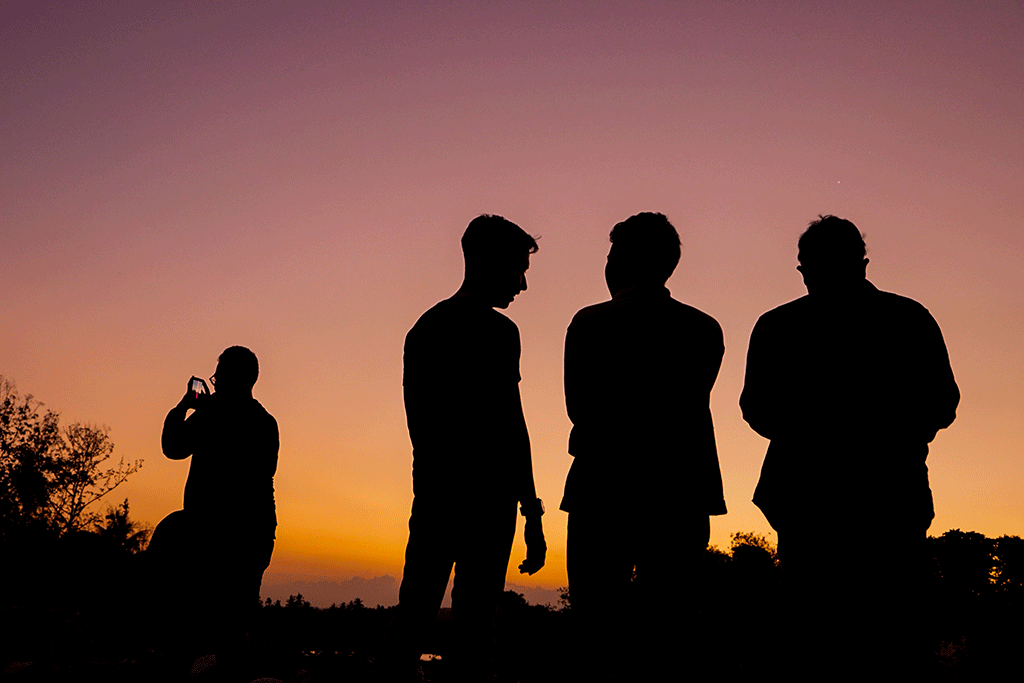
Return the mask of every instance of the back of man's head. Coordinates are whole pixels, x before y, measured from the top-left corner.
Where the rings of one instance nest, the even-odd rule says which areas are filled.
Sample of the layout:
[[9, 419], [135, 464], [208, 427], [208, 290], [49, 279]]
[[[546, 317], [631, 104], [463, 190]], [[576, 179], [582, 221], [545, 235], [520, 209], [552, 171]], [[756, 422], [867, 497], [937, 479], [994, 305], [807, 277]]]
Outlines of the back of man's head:
[[819, 268], [843, 268], [861, 264], [866, 255], [866, 246], [862, 233], [851, 221], [831, 215], [825, 215], [810, 223], [807, 229], [800, 237], [798, 243], [798, 259], [801, 265]]
[[498, 215], [483, 214], [471, 220], [461, 239], [461, 243], [467, 269], [487, 268], [498, 262], [521, 258], [525, 254], [532, 254], [538, 251], [537, 240], [514, 223]]
[[836, 295], [855, 292], [858, 283], [865, 279], [867, 262], [865, 241], [862, 234], [852, 222], [832, 215], [826, 215], [811, 223], [798, 242], [798, 258], [805, 285], [811, 294]]
[[635, 215], [615, 225], [609, 236], [612, 244], [612, 251], [619, 267], [632, 279], [650, 280], [664, 284], [671, 275], [678, 264], [681, 254], [681, 244], [678, 232], [663, 213], [644, 212]]
[[250, 391], [256, 382], [259, 374], [259, 366], [257, 357], [251, 350], [242, 346], [233, 346], [224, 350], [218, 358], [217, 377], [217, 385], [220, 390], [224, 389]]

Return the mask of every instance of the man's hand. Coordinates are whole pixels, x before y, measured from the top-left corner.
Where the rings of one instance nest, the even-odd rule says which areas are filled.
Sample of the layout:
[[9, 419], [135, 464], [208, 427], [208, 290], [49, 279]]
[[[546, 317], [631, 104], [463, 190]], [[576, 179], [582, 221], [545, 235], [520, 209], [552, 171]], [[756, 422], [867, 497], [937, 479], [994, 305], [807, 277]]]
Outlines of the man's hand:
[[[193, 377], [189, 381], [187, 391], [176, 407], [188, 409], [195, 409], [200, 405], [204, 398], [209, 397], [209, 391], [204, 379]], [[192, 387], [194, 381], [200, 382], [202, 386], [202, 391], [197, 394]]]
[[520, 573], [534, 574], [544, 566], [546, 555], [546, 547], [540, 514], [526, 518], [525, 537], [527, 548], [527, 558], [519, 566]]

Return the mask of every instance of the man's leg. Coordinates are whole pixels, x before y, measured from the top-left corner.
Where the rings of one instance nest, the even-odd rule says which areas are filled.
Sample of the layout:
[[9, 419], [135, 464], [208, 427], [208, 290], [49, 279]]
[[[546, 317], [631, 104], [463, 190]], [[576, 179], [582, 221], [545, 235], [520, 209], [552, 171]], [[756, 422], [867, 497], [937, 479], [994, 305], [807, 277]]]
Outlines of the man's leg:
[[791, 526], [779, 531], [778, 551], [782, 573], [783, 623], [786, 630], [784, 661], [787, 677], [797, 681], [836, 679], [846, 670], [837, 660], [841, 650], [842, 635], [839, 631], [841, 625], [837, 617], [849, 603], [848, 595], [849, 585], [841, 561], [837, 562], [830, 542], [845, 537], [839, 529], [826, 530], [815, 526]]
[[[863, 680], [880, 676], [919, 677], [926, 655], [921, 621], [921, 596], [925, 578], [924, 531], [908, 531], [889, 520], [867, 518], [855, 524], [850, 522], [827, 528], [812, 524], [780, 533], [779, 551], [790, 634], [790, 666], [795, 680]], [[850, 553], [850, 540], [870, 533], [870, 541], [858, 544], [856, 554]]]
[[238, 537], [223, 546], [221, 563], [222, 571], [221, 584], [222, 610], [217, 627], [218, 637], [215, 650], [218, 668], [240, 678], [249, 666], [249, 634], [258, 609], [263, 574], [269, 565], [275, 541], [271, 532]]
[[407, 681], [413, 678], [422, 649], [425, 636], [436, 619], [454, 563], [451, 546], [451, 515], [448, 511], [435, 509], [419, 500], [414, 500], [412, 513], [409, 521], [410, 535], [406, 550], [404, 570], [395, 617], [389, 625], [376, 660], [378, 679], [385, 681]]
[[[873, 645], [865, 658], [869, 673], [877, 675], [893, 675], [910, 680], [923, 678], [927, 675], [928, 657], [928, 643], [923, 615], [925, 608], [925, 586], [928, 576], [926, 552], [926, 532], [909, 525], [902, 525], [889, 519], [887, 533], [864, 555], [854, 615], [850, 622], [858, 625], [858, 634], [873, 633]], [[874, 528], [884, 528], [881, 523]]]
[[[636, 524], [635, 534], [642, 544], [638, 550], [633, 600], [636, 628], [633, 633], [636, 668], [633, 679], [640, 681], [687, 679], [700, 673], [703, 667], [698, 624], [703, 559], [710, 536], [710, 524], [707, 514], [696, 513], [684, 516], [664, 511]], [[674, 517], [676, 521], [672, 524], [661, 522]]]
[[454, 680], [461, 682], [486, 682], [492, 669], [494, 646], [494, 619], [500, 597], [503, 593], [510, 554], [516, 527], [516, 503], [511, 501], [486, 510], [475, 510], [468, 513], [473, 516], [463, 526], [460, 535], [452, 597], [452, 611], [454, 631]]
[[571, 653], [575, 662], [573, 674], [586, 681], [612, 680], [622, 667], [624, 626], [634, 564], [633, 545], [629, 526], [620, 516], [600, 511], [581, 511], [569, 513], [567, 544], [567, 563], [573, 628]]

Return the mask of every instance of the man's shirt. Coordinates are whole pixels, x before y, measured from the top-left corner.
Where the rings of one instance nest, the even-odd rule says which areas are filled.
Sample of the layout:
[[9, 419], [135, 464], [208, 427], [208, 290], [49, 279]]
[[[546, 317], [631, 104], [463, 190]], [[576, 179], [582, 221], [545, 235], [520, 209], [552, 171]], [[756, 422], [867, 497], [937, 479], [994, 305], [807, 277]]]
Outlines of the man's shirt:
[[579, 310], [567, 330], [565, 349], [565, 389], [567, 412], [573, 424], [568, 449], [574, 457], [561, 506], [566, 512], [608, 506], [662, 506], [716, 515], [726, 512], [710, 406], [710, 394], [722, 362], [724, 347], [722, 329], [712, 317], [671, 297], [667, 288], [637, 286], [618, 293], [609, 301]]
[[520, 337], [516, 324], [494, 309], [465, 296], [443, 300], [423, 314], [405, 338], [403, 383], [408, 426], [413, 449], [413, 483], [415, 496], [468, 503], [491, 497], [516, 499], [524, 457], [530, 450], [519, 392]]
[[752, 331], [748, 354], [745, 383], [740, 402], [744, 419], [761, 435], [771, 440], [753, 500], [773, 524], [795, 511], [849, 511], [853, 505], [918, 519], [926, 527], [934, 513], [925, 462], [929, 445], [938, 430], [952, 424], [960, 397], [939, 327], [925, 308], [911, 299], [881, 291], [865, 280], [853, 296], [840, 300], [820, 295], [808, 295], [763, 314]]
[[185, 420], [173, 409], [165, 422], [162, 438], [163, 450], [168, 457], [179, 459], [192, 456], [184, 494], [184, 509], [200, 516], [210, 516], [222, 523], [231, 523], [232, 532], [273, 533], [277, 523], [274, 496], [273, 478], [276, 471], [280, 441], [277, 422], [255, 398], [229, 399], [215, 393], [202, 401], [198, 408]]

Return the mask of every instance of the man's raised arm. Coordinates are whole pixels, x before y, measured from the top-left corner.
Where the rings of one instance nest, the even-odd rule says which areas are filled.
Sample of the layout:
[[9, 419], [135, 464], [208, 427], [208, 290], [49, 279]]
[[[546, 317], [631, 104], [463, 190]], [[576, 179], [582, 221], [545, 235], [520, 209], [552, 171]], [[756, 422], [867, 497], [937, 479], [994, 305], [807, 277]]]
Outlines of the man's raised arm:
[[194, 448], [195, 421], [187, 418], [188, 409], [196, 409], [205, 397], [197, 398], [190, 388], [176, 406], [170, 410], [165, 419], [161, 437], [162, 452], [169, 458], [176, 460], [184, 459], [192, 455]]

